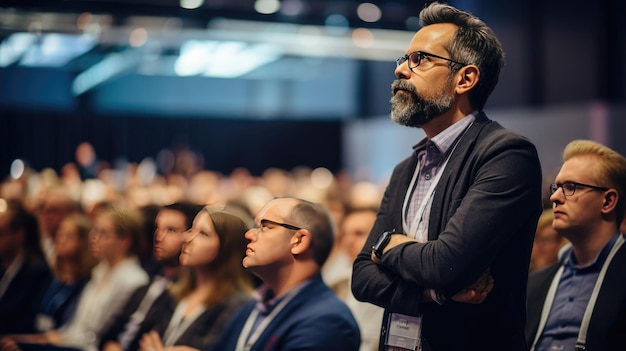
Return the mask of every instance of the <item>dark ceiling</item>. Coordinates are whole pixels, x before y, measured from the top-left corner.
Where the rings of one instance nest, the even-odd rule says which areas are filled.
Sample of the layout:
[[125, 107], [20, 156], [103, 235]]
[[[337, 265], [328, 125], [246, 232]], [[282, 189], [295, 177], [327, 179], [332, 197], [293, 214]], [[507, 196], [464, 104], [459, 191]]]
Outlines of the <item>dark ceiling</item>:
[[[188, 27], [204, 27], [209, 20], [220, 17], [246, 20], [280, 22], [304, 24], [323, 25], [328, 16], [332, 14], [341, 14], [347, 19], [350, 27], [380, 28], [389, 29], [415, 29], [407, 27], [407, 19], [417, 15], [420, 9], [424, 7], [425, 0], [387, 0], [383, 1], [327, 0], [281, 0], [282, 11], [269, 15], [257, 13], [254, 8], [255, 0], [207, 0], [197, 9], [189, 10], [181, 8], [179, 0], [60, 0], [47, 1], [37, 0], [5, 0], [0, 7], [13, 8], [19, 11], [28, 11], [70, 13], [91, 12], [95, 14], [101, 13], [114, 15], [116, 21], [123, 22], [125, 17], [142, 15], [147, 16], [154, 16], [177, 17], [183, 19]], [[374, 22], [367, 22], [360, 19], [357, 15], [357, 7], [364, 2], [375, 3], [380, 9], [382, 13], [381, 20]], [[413, 27], [409, 22], [408, 27]]]
[[[0, 51], [0, 139], [5, 140], [8, 150], [0, 155], [0, 166], [8, 165], [14, 157], [23, 154], [43, 159], [42, 165], [63, 164], [74, 141], [91, 137], [102, 140], [101, 149], [113, 156], [134, 152], [138, 155], [152, 154], [149, 143], [167, 140], [172, 133], [171, 125], [155, 123], [154, 116], [170, 117], [173, 125], [199, 134], [196, 138], [206, 144], [216, 139], [218, 147], [204, 146], [210, 155], [228, 155], [229, 162], [248, 155], [265, 167], [273, 163], [250, 142], [250, 135], [263, 137], [263, 141], [301, 135], [293, 132], [291, 124], [283, 129], [272, 129], [271, 138], [255, 124], [243, 137], [234, 136], [235, 127], [199, 128], [198, 124], [245, 121], [242, 125], [273, 120], [287, 121], [317, 118], [334, 125], [338, 119], [378, 117], [388, 113], [389, 85], [393, 78], [394, 59], [403, 54], [416, 28], [416, 17], [426, 0], [363, 0], [377, 5], [383, 14], [379, 21], [367, 22], [358, 18], [356, 9], [363, 2], [351, 0], [280, 0], [284, 11], [269, 15], [259, 14], [254, 8], [255, 0], [207, 0], [196, 10], [181, 9], [180, 2], [192, 0], [0, 0], [0, 49], [14, 33], [39, 38], [42, 33], [65, 33], [77, 43], [83, 32], [93, 34], [98, 46], [59, 67], [25, 64], [27, 53], [40, 53], [41, 42], [36, 40], [7, 66], [2, 67], [3, 55]], [[566, 2], [533, 0], [450, 0], [449, 4], [476, 14], [494, 29], [507, 52], [507, 64], [488, 107], [510, 109], [548, 107], [591, 102], [603, 117], [605, 103], [625, 105], [626, 97], [626, 33], [621, 16], [626, 8], [626, 2], [617, 0], [570, 0]], [[199, 74], [179, 77], [171, 73], [181, 45], [192, 39], [204, 42], [245, 42], [245, 50], [257, 44], [271, 44], [283, 51], [281, 58], [238, 78], [226, 79]], [[349, 32], [340, 35], [323, 28], [330, 14], [343, 16], [352, 31], [370, 27], [375, 39], [371, 46], [358, 46]], [[73, 83], [83, 75], [102, 67], [101, 62], [125, 64], [98, 81], [82, 94], [73, 92]], [[130, 34], [140, 27], [148, 33], [145, 46], [129, 47]], [[556, 132], [561, 136], [573, 129], [585, 127], [565, 116]], [[289, 150], [301, 159], [309, 159], [324, 154], [320, 146], [311, 145], [311, 153]], [[93, 13], [93, 32], [79, 26], [81, 14], [91, 17]], [[536, 123], [542, 114], [521, 112]], [[234, 149], [245, 148], [238, 156], [225, 144], [232, 140]], [[118, 135], [100, 126], [121, 126]], [[132, 143], [124, 139], [127, 127], [132, 133]], [[152, 135], [153, 124], [159, 126], [159, 134]], [[163, 48], [156, 60], [153, 48]], [[170, 22], [174, 24], [172, 34], [166, 31]], [[320, 135], [305, 129], [302, 135]], [[295, 139], [290, 145], [308, 144]], [[230, 150], [226, 154], [210, 150]], [[324, 138], [312, 137], [318, 143]], [[280, 149], [270, 155], [281, 155]]]

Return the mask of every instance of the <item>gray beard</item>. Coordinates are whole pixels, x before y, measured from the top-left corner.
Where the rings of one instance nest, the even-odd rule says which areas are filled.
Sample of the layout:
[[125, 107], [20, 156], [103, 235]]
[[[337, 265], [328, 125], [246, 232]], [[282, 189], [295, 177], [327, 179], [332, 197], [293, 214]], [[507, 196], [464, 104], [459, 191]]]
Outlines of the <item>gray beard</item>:
[[413, 86], [403, 81], [397, 80], [392, 84], [392, 94], [394, 89], [401, 89], [405, 91], [394, 94], [391, 99], [391, 118], [395, 123], [406, 126], [419, 128], [433, 119], [450, 110], [454, 101], [454, 96], [442, 89], [437, 94], [438, 98], [428, 98], [419, 96]]

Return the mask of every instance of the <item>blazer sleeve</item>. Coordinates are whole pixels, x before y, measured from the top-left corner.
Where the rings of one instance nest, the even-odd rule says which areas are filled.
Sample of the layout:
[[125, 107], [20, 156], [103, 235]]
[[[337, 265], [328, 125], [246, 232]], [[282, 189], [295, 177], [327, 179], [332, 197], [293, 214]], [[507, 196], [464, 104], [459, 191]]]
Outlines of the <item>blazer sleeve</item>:
[[[393, 248], [383, 257], [382, 265], [405, 281], [421, 286], [441, 290], [451, 296], [470, 284], [500, 256], [507, 252], [511, 256], [520, 254], [511, 250], [530, 250], [536, 221], [541, 211], [541, 169], [535, 147], [529, 141], [504, 130], [494, 133], [477, 145], [473, 154], [456, 170], [438, 184], [430, 219], [431, 240], [425, 243], [412, 242]], [[442, 230], [432, 234], [432, 228], [438, 225], [439, 218]], [[516, 273], [524, 263], [520, 260], [516, 264]], [[520, 247], [514, 248], [512, 243], [518, 243]], [[437, 196], [442, 200], [437, 203]]]
[[402, 280], [398, 273], [389, 267], [374, 263], [371, 259], [371, 247], [374, 243], [378, 235], [384, 231], [393, 230], [398, 233], [402, 233], [401, 206], [411, 175], [411, 171], [416, 167], [413, 158], [408, 158], [395, 167], [381, 202], [375, 223], [364, 246], [354, 261], [351, 287], [353, 294], [357, 300], [371, 303], [382, 307], [393, 308], [392, 301], [403, 302], [402, 310], [407, 310], [408, 304], [418, 303], [421, 298], [423, 288]]
[[[501, 128], [492, 132], [478, 143], [461, 146], [468, 152], [456, 156], [455, 160], [451, 159], [434, 195], [429, 227], [429, 241], [425, 243], [410, 242], [394, 248], [386, 253], [380, 265], [370, 260], [371, 246], [379, 233], [385, 230], [402, 228], [400, 211], [415, 164], [407, 159], [396, 167], [385, 192], [377, 220], [363, 249], [355, 261], [352, 285], [353, 293], [357, 299], [392, 309], [395, 304], [407, 304], [421, 298], [423, 289], [431, 288], [443, 291], [450, 296], [472, 283], [492, 264], [498, 255], [503, 256], [512, 243], [523, 245], [529, 251], [537, 219], [541, 211], [541, 168], [535, 147], [527, 140]], [[413, 306], [397, 306], [402, 311], [412, 310]], [[523, 266], [523, 260], [519, 260], [518, 265]]]

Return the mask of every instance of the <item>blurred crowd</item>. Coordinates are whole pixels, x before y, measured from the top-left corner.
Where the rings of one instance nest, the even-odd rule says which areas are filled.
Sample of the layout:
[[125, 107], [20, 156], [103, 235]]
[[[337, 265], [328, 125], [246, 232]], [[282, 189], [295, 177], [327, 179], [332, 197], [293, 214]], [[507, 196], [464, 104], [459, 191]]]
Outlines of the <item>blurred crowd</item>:
[[160, 206], [182, 200], [200, 204], [237, 203], [254, 214], [262, 204], [275, 197], [289, 195], [325, 204], [339, 217], [346, 206], [359, 207], [378, 206], [384, 185], [352, 179], [347, 173], [334, 174], [326, 168], [297, 167], [291, 170], [268, 168], [260, 175], [253, 175], [243, 167], [235, 169], [229, 174], [203, 169], [202, 157], [195, 151], [186, 149], [174, 152], [166, 150], [160, 153], [155, 160], [148, 158], [139, 163], [116, 161], [113, 165], [105, 161], [99, 161], [92, 146], [86, 142], [76, 148], [76, 161], [65, 164], [59, 172], [49, 168], [38, 171], [28, 168], [4, 180], [0, 186], [0, 198], [4, 201], [18, 201], [39, 214], [42, 219], [60, 210], [59, 216], [77, 209], [89, 215], [99, 206], [106, 203], [138, 209], [150, 206]]
[[[75, 162], [68, 163], [58, 172], [52, 169], [35, 170], [28, 168], [5, 179], [0, 186], [0, 213], [6, 213], [7, 223], [0, 222], [0, 257], [8, 260], [10, 252], [18, 252], [16, 245], [23, 245], [26, 252], [32, 252], [46, 260], [37, 265], [50, 267], [49, 271], [35, 268], [34, 275], [26, 278], [23, 290], [32, 292], [31, 296], [21, 296], [30, 310], [18, 310], [9, 323], [0, 323], [0, 333], [48, 333], [44, 342], [51, 342], [50, 332], [70, 322], [89, 279], [100, 279], [97, 267], [104, 261], [118, 262], [133, 257], [143, 273], [133, 268], [125, 272], [136, 277], [131, 285], [118, 283], [110, 294], [127, 299], [134, 290], [163, 271], [163, 263], [156, 259], [154, 250], [158, 213], [166, 206], [176, 203], [189, 203], [200, 207], [221, 205], [237, 209], [251, 218], [268, 202], [276, 197], [291, 196], [322, 204], [329, 210], [335, 222], [337, 235], [334, 247], [321, 272], [326, 283], [351, 309], [361, 329], [362, 350], [376, 349], [383, 309], [356, 301], [350, 290], [352, 263], [363, 246], [376, 217], [385, 185], [365, 180], [356, 180], [346, 173], [334, 173], [324, 168], [299, 167], [291, 170], [269, 168], [257, 177], [242, 167], [228, 174], [204, 169], [199, 155], [189, 150], [170, 155], [170, 167], [163, 173], [164, 167], [148, 159], [138, 164], [119, 162], [114, 166], [98, 160], [91, 145], [84, 143], [77, 147]], [[547, 209], [539, 221], [529, 272], [557, 261], [558, 250], [567, 242], [551, 228], [552, 211]], [[120, 229], [132, 220], [137, 224], [137, 242], [127, 248], [109, 248], [110, 253], [100, 252], [94, 255], [94, 248], [89, 249], [89, 235], [105, 235], [107, 226]], [[22, 243], [4, 239], [6, 228], [17, 216], [31, 219], [33, 228]], [[101, 292], [89, 304], [101, 303], [111, 297]], [[3, 279], [10, 276], [11, 263], [3, 262]], [[61, 291], [67, 304], [56, 306], [54, 300]], [[18, 321], [17, 317], [29, 315], [31, 319]], [[108, 306], [110, 310], [121, 310], [123, 306]], [[86, 313], [82, 324], [91, 317]], [[72, 336], [66, 333], [65, 339], [70, 340]], [[79, 344], [87, 342], [80, 337]]]
[[[116, 162], [113, 166], [98, 159], [91, 144], [83, 143], [76, 148], [76, 160], [63, 166], [59, 172], [50, 168], [39, 171], [26, 167], [3, 180], [0, 186], [0, 254], [2, 261], [2, 279], [14, 287], [0, 293], [0, 335], [26, 335], [2, 339], [2, 349], [10, 350], [25, 349], [27, 345], [64, 345], [72, 347], [92, 344], [88, 330], [102, 329], [102, 325], [91, 325], [96, 321], [112, 320], [106, 313], [119, 313], [124, 309], [121, 301], [132, 301], [132, 292], [163, 273], [164, 261], [157, 258], [157, 233], [166, 229], [159, 229], [158, 213], [172, 204], [186, 203], [200, 206], [237, 208], [242, 217], [252, 218], [267, 202], [276, 197], [292, 196], [323, 204], [329, 211], [336, 225], [336, 244], [324, 269], [325, 279], [343, 299], [352, 298], [352, 305], [359, 305], [349, 291], [351, 263], [367, 237], [384, 190], [381, 185], [366, 181], [355, 181], [345, 174], [335, 174], [324, 168], [311, 169], [302, 166], [290, 171], [270, 167], [257, 177], [241, 167], [228, 174], [202, 169], [202, 162], [197, 153], [187, 150], [171, 154], [154, 162], [148, 159], [138, 163]], [[194, 291], [192, 287], [173, 295], [177, 301]], [[133, 279], [112, 279], [121, 270], [125, 275], [132, 274]], [[246, 246], [238, 249], [238, 267]], [[134, 238], [131, 244], [123, 245], [123, 238]], [[354, 219], [343, 224], [346, 216], [357, 218], [356, 225]], [[118, 233], [114, 240], [106, 237], [112, 233]], [[20, 341], [20, 346], [14, 348], [13, 341]], [[374, 335], [380, 326], [373, 324]], [[372, 315], [367, 313], [363, 317], [367, 319]], [[377, 337], [370, 342], [376, 345]], [[17, 273], [12, 275], [13, 266]]]

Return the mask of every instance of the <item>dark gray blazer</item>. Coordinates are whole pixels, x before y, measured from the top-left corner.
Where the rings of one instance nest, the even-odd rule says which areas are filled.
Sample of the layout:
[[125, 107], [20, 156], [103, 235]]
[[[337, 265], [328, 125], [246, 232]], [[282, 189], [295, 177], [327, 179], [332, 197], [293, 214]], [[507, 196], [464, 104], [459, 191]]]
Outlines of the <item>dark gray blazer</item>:
[[[528, 140], [504, 128], [481, 113], [459, 142], [447, 165], [435, 191], [429, 222], [429, 241], [425, 243], [410, 243], [398, 246], [384, 255], [382, 265], [375, 264], [370, 260], [371, 247], [379, 233], [395, 228], [398, 233], [402, 230], [402, 206], [418, 159], [413, 155], [396, 166], [384, 195], [376, 221], [365, 245], [354, 264], [352, 289], [356, 298], [385, 308], [385, 322], [390, 311], [412, 315], [423, 314], [423, 336], [430, 347], [437, 351], [497, 350], [520, 351], [527, 349], [524, 335], [526, 290], [530, 253], [538, 217], [542, 209], [541, 194], [541, 169], [536, 149]], [[475, 281], [488, 267], [494, 279], [494, 288], [481, 305], [460, 304], [449, 300], [444, 304], [422, 303], [422, 291], [427, 288], [434, 288], [450, 297]], [[384, 321], [382, 335], [386, 331]]]

